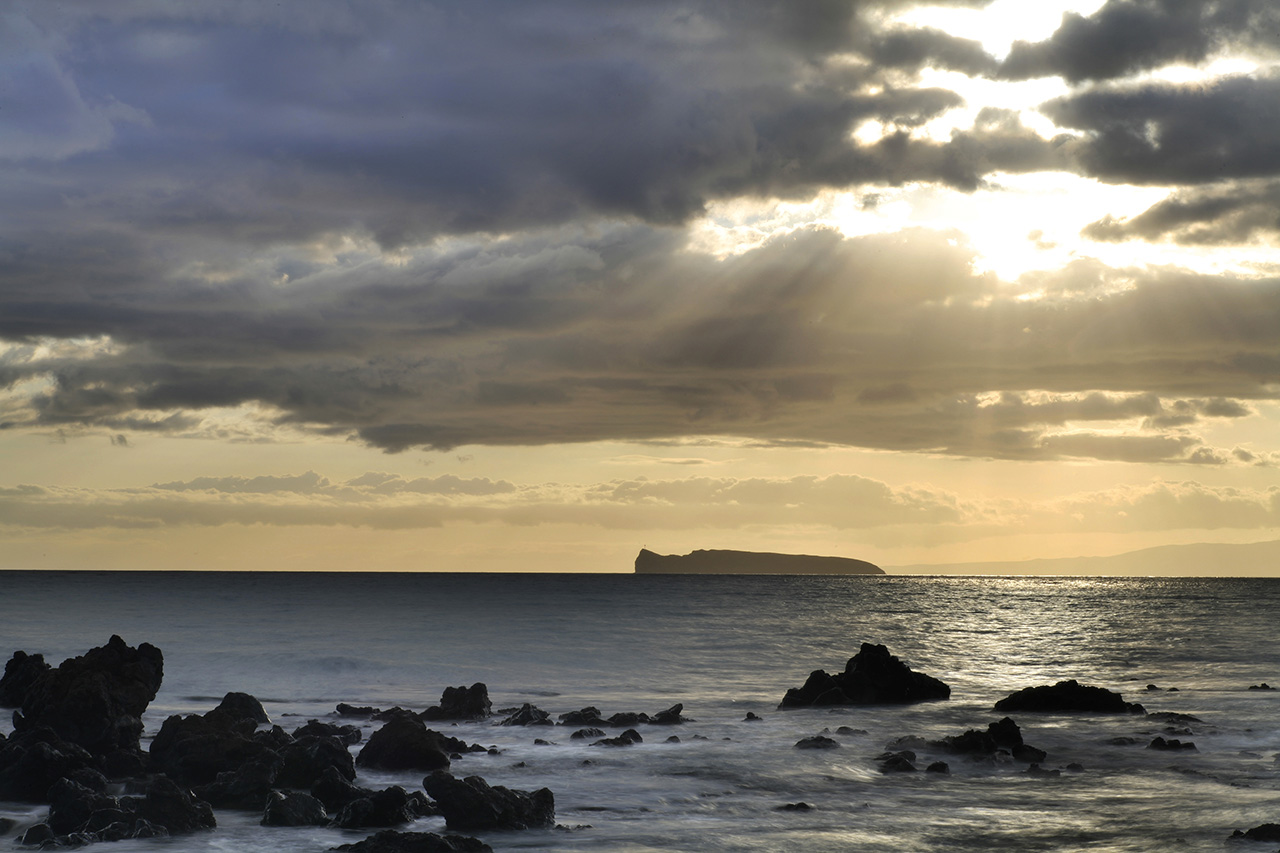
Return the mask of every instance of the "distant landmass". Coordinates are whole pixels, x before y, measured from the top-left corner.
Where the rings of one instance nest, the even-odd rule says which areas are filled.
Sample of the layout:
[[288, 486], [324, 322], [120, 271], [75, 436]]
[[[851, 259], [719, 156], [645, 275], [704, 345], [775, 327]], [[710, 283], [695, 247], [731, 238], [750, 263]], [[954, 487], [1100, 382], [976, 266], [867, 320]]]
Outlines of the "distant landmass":
[[876, 565], [865, 561], [845, 557], [798, 555], [730, 550], [696, 550], [687, 555], [660, 555], [642, 548], [635, 562], [635, 573], [640, 574], [763, 574], [884, 575], [884, 571]]

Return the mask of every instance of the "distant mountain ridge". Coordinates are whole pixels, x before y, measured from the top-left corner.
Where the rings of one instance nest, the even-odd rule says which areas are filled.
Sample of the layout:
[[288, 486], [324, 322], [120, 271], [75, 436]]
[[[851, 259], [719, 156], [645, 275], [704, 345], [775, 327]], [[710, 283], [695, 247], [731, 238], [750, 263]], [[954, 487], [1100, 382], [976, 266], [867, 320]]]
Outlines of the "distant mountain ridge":
[[1280, 576], [1280, 539], [1253, 543], [1194, 543], [1157, 546], [1109, 556], [1048, 558], [1017, 561], [968, 562], [964, 563], [896, 565], [888, 568], [896, 575], [989, 575], [1173, 576], [1231, 577], [1236, 576]]
[[642, 548], [635, 561], [635, 573], [640, 574], [762, 574], [885, 575], [884, 569], [866, 561], [843, 557], [799, 555], [729, 550], [696, 550], [687, 555], [660, 555]]

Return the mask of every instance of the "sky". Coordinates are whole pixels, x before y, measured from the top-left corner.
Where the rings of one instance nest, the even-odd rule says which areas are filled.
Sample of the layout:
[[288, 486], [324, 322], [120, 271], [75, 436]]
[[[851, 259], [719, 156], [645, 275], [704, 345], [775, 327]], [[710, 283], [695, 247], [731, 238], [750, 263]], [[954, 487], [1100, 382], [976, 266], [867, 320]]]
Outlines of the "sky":
[[[1280, 540], [1280, 6], [1271, 0], [787, 0], [641, 0], [620, 4], [569, 0], [188, 2], [184, 0], [14, 0], [0, 9], [0, 567], [19, 568], [540, 571], [628, 571], [641, 546], [663, 554], [722, 548], [852, 556], [890, 567], [1114, 555], [1155, 546]], [[1198, 574], [1239, 574], [1241, 567], [1202, 561]]]

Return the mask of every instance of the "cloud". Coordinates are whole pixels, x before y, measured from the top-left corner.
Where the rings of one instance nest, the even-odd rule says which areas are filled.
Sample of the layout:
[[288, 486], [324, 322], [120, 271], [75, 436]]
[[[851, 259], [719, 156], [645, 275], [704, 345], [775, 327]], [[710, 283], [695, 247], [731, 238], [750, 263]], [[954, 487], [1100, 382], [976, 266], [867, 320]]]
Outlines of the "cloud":
[[1048, 39], [1039, 43], [1015, 42], [999, 71], [1001, 77], [1017, 80], [1057, 75], [1074, 84], [1092, 80], [1108, 80], [1177, 63], [1196, 65], [1226, 45], [1274, 47], [1280, 14], [1269, 0], [1226, 0], [1214, 3], [1188, 3], [1165, 0], [1109, 0], [1087, 18], [1071, 11], [1065, 14], [1058, 30]]
[[1085, 136], [1071, 143], [1070, 156], [1080, 171], [1107, 181], [1140, 184], [1204, 184], [1226, 180], [1268, 177], [1280, 173], [1280, 151], [1268, 142], [1280, 132], [1280, 118], [1271, 107], [1280, 95], [1280, 74], [1261, 71], [1254, 75], [1230, 75], [1202, 85], [1147, 84], [1142, 86], [1087, 89], [1043, 104], [1039, 109], [1059, 126], [1084, 131]]
[[1276, 211], [1280, 206], [1280, 181], [1248, 181], [1213, 185], [1178, 191], [1139, 214], [1128, 218], [1105, 217], [1086, 226], [1080, 233], [1090, 239], [1109, 242], [1132, 240], [1156, 241], [1164, 240], [1187, 246], [1202, 246], [1244, 244], [1273, 240], [1280, 232]]

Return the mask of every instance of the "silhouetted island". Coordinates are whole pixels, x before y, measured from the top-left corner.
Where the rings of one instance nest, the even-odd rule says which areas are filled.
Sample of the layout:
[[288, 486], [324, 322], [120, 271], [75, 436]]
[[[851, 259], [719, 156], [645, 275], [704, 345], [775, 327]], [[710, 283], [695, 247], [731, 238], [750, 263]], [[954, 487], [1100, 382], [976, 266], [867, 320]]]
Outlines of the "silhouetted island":
[[660, 555], [642, 548], [635, 561], [635, 572], [647, 574], [832, 574], [884, 575], [884, 571], [872, 563], [850, 558], [826, 556], [797, 555], [729, 550], [696, 550], [687, 555]]

